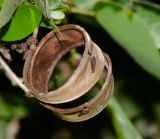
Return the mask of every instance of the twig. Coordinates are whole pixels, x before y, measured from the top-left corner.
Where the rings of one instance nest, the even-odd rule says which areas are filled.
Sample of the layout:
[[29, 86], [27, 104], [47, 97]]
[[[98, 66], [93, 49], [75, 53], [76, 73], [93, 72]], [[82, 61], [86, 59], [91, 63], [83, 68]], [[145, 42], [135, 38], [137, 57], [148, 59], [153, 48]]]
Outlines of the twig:
[[5, 72], [6, 76], [9, 78], [12, 83], [13, 84], [19, 86], [25, 93], [29, 93], [29, 91], [26, 87], [22, 82], [20, 79], [20, 77], [19, 79], [16, 75], [10, 68], [6, 63], [0, 55], [0, 64], [2, 68]]
[[[8, 65], [3, 59], [0, 55], [0, 65], [3, 70], [4, 70], [6, 75], [13, 85], [19, 86], [26, 94], [26, 95], [30, 96], [30, 92], [27, 88], [22, 82], [20, 78], [18, 77], [17, 76], [11, 69]], [[38, 31], [38, 27], [33, 33], [32, 37], [36, 39], [37, 37]], [[35, 43], [32, 43], [30, 47], [33, 48], [31, 47], [35, 47]]]

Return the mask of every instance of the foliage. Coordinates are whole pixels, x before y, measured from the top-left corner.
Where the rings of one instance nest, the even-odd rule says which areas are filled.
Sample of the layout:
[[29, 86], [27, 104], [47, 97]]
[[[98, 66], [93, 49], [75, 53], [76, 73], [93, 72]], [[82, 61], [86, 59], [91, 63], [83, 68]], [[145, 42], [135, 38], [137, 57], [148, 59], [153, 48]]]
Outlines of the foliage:
[[36, 7], [31, 5], [25, 5], [27, 4], [19, 6], [15, 14], [14, 13], [14, 17], [10, 22], [10, 23], [3, 28], [1, 29], [1, 33], [0, 37], [2, 41], [13, 41], [22, 39], [32, 33], [38, 26], [41, 20], [41, 14], [37, 9]]
[[[100, 8], [97, 12], [97, 19], [104, 29], [108, 31], [113, 37], [133, 58], [138, 63], [147, 71], [154, 75], [156, 77], [160, 79], [160, 62], [159, 64], [160, 59], [158, 47], [159, 43], [157, 39], [159, 35], [157, 30], [158, 26], [160, 27], [158, 18], [157, 17], [156, 13], [151, 11], [151, 14], [147, 9], [142, 7], [138, 7], [135, 12], [127, 8], [123, 8], [123, 7], [117, 10], [110, 6], [106, 6], [102, 8]], [[152, 20], [152, 18], [156, 18], [157, 20]]]
[[119, 139], [136, 139], [134, 138], [138, 139], [142, 139], [142, 138], [139, 134], [135, 128], [128, 119], [126, 115], [125, 115], [123, 111], [116, 100], [114, 99], [116, 98], [112, 98], [112, 99], [109, 106], [111, 113], [111, 117], [116, 131]]
[[1, 28], [7, 23], [8, 23], [12, 16], [18, 6], [22, 1], [23, 0], [17, 0], [13, 1], [5, 0], [3, 3], [0, 15], [0, 28]]
[[[147, 91], [146, 87], [152, 88], [150, 93], [158, 91], [153, 89], [158, 87], [154, 87], [154, 83], [159, 83], [160, 75], [160, 6], [158, 2], [154, 3], [148, 0], [75, 0], [72, 2], [66, 3], [60, 0], [12, 0], [0, 0], [0, 40], [4, 43], [11, 43], [21, 41], [27, 38], [35, 29], [40, 27], [51, 28], [56, 28], [60, 24], [64, 24], [67, 20], [66, 13], [75, 19], [70, 21], [78, 20], [78, 23], [87, 25], [91, 28], [94, 27], [103, 30], [110, 35], [114, 42], [123, 49], [124, 49], [129, 56], [127, 56], [127, 60], [130, 57], [145, 71], [142, 71], [143, 79], [141, 78], [141, 70], [138, 74], [129, 72], [130, 71], [135, 72], [130, 67], [124, 70], [131, 74], [127, 75], [123, 75], [122, 80], [128, 80], [136, 89], [135, 93], [139, 88], [134, 85], [139, 78], [145, 83], [150, 84], [144, 87], [140, 86], [144, 95]], [[126, 110], [123, 102], [119, 104], [115, 98], [113, 98], [110, 103], [109, 107], [106, 111], [111, 115], [112, 124], [119, 139], [137, 139], [142, 138], [138, 131], [142, 129], [134, 127], [129, 119], [130, 117], [125, 114], [122, 109], [121, 106]], [[0, 124], [6, 127], [9, 122], [12, 117], [17, 116], [17, 113], [20, 113], [19, 118], [26, 116], [25, 106], [19, 107], [13, 107], [9, 105], [3, 97], [0, 97], [0, 117], [9, 117], [9, 120], [0, 120]], [[159, 111], [160, 106], [158, 102], [153, 102], [152, 107], [155, 114], [159, 122], [159, 117], [160, 109]], [[0, 133], [1, 131], [0, 139], [5, 135], [6, 128], [4, 128], [2, 132], [2, 128], [0, 125]], [[132, 102], [132, 96], [131, 100], [125, 101], [129, 107]], [[104, 36], [102, 42], [106, 42], [107, 37]], [[99, 36], [95, 32], [92, 31], [93, 36]], [[146, 76], [150, 79], [149, 83], [145, 80]], [[114, 54], [114, 48], [109, 48], [109, 45], [106, 49], [112, 49]], [[153, 87], [151, 87], [151, 81], [154, 80]], [[120, 58], [115, 63], [119, 65]], [[131, 108], [137, 111], [137, 106]], [[118, 68], [125, 67], [125, 65], [120, 65]], [[131, 82], [130, 78], [132, 78], [135, 82]], [[146, 132], [145, 136], [141, 131], [142, 136], [145, 138]], [[131, 118], [131, 119], [135, 118], [136, 114]], [[114, 79], [119, 82], [118, 78]], [[154, 78], [150, 78], [151, 74]], [[115, 92], [119, 92], [118, 88]], [[126, 62], [126, 59], [122, 60]]]

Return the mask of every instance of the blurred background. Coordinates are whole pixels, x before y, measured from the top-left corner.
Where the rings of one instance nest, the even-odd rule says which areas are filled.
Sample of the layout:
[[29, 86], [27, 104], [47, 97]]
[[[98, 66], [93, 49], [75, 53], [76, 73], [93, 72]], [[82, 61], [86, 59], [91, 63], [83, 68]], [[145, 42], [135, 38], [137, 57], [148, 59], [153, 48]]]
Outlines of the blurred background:
[[[111, 37], [110, 32], [105, 31], [95, 18], [87, 15], [73, 13], [75, 12], [68, 14], [65, 23], [70, 23], [79, 25], [86, 29], [94, 42], [99, 45], [104, 52], [108, 53], [112, 61], [113, 71], [115, 82], [114, 96], [119, 103], [118, 103], [122, 108], [124, 112], [131, 121], [143, 139], [160, 139], [160, 80], [142, 68], [137, 62], [123, 47], [121, 47], [120, 43]], [[67, 122], [62, 120], [49, 110], [41, 106], [36, 100], [26, 97], [24, 92], [18, 87], [14, 87], [5, 75], [3, 70], [0, 65], [0, 139], [117, 139], [117, 131], [113, 122], [110, 106], [108, 107], [95, 117], [87, 121], [76, 123]], [[11, 68], [16, 74], [17, 76], [22, 77], [23, 66], [24, 64], [23, 55], [15, 51], [10, 51], [12, 58], [11, 62], [6, 61]], [[63, 74], [69, 67], [71, 71], [75, 69], [74, 65], [71, 67], [69, 62], [64, 64], [61, 60], [63, 66], [55, 71], [55, 75], [60, 76], [52, 80], [54, 83], [54, 87], [61, 85], [64, 81]], [[51, 30], [40, 26], [39, 30], [38, 39], [39, 40]], [[18, 41], [19, 44], [26, 39]], [[132, 138], [125, 138], [127, 139], [133, 139]], [[159, 12], [157, 16], [160, 16]], [[122, 33], [128, 33], [127, 31]], [[160, 59], [158, 64], [160, 63]]]

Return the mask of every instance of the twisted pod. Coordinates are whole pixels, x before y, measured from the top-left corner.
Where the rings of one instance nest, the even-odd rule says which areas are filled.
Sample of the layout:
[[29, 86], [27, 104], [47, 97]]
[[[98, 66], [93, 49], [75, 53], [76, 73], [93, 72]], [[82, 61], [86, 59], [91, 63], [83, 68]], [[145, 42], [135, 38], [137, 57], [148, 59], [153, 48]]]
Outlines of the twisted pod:
[[[97, 114], [103, 110], [107, 104], [110, 97], [111, 97], [114, 87], [112, 73], [112, 66], [110, 58], [107, 54], [102, 52], [100, 48], [92, 41], [88, 34], [84, 29], [79, 26], [75, 25], [66, 25], [58, 28], [60, 35], [56, 31], [52, 31], [45, 36], [39, 43], [37, 47], [30, 49], [29, 53], [25, 62], [23, 73], [24, 82], [35, 98], [45, 107], [53, 111], [63, 119], [69, 121], [75, 122], [82, 121], [89, 119]], [[48, 92], [48, 84], [55, 67], [62, 57], [72, 49], [79, 47], [84, 47], [84, 51], [80, 62], [78, 66], [68, 80], [63, 85], [56, 89], [52, 91]], [[104, 71], [104, 68], [107, 68], [108, 72], [104, 83], [102, 87], [95, 97], [88, 101], [83, 104], [69, 108], [63, 108], [59, 107], [59, 104], [66, 104], [75, 100], [86, 94], [98, 81], [100, 77]]]

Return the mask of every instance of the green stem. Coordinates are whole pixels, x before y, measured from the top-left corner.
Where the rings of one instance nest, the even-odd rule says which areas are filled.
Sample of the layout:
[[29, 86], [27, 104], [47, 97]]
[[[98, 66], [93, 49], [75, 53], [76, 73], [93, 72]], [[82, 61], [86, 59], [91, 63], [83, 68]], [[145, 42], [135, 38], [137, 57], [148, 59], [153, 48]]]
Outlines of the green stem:
[[55, 30], [58, 34], [59, 36], [57, 37], [63, 38], [63, 37], [56, 25], [53, 20], [54, 19], [49, 19], [50, 21], [50, 25], [51, 25], [54, 30], [55, 28]]
[[112, 122], [118, 137], [118, 139], [142, 139], [141, 135], [138, 132], [127, 116], [116, 99], [114, 96], [113, 96], [107, 108], [109, 108], [111, 115]]

